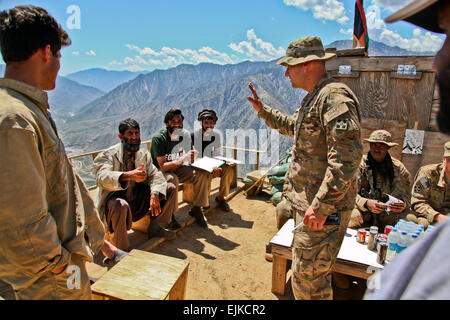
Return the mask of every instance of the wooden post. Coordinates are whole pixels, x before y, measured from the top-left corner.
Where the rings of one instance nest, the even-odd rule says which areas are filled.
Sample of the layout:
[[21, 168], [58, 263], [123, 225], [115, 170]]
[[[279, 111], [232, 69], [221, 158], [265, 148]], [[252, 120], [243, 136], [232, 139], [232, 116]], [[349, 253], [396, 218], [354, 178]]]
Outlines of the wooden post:
[[[236, 188], [237, 186], [238, 171], [238, 167], [235, 163], [235, 165], [233, 165], [233, 177], [232, 182], [230, 186], [232, 188]], [[233, 152], [234, 159], [237, 160], [237, 149], [234, 149]]]
[[259, 150], [257, 153], [257, 157], [255, 170], [259, 170], [260, 155], [260, 154]]

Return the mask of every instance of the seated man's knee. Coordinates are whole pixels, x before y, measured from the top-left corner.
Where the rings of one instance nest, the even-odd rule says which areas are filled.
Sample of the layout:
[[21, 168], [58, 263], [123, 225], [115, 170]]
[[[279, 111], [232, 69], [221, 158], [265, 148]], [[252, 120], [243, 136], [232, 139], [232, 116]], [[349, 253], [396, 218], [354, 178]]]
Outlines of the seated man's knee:
[[418, 218], [415, 214], [411, 213], [406, 216], [406, 221], [408, 221], [413, 222], [417, 224], [418, 222]]
[[168, 198], [172, 195], [177, 192], [177, 188], [175, 184], [170, 182], [167, 183], [166, 193], [166, 197]]

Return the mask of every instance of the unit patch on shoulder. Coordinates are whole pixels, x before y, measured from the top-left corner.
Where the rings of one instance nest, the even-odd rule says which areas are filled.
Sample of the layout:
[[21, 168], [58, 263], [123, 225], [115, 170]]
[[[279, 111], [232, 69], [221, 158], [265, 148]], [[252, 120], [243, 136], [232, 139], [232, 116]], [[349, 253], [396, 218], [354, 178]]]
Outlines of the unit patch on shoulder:
[[337, 120], [336, 125], [336, 130], [347, 130], [348, 126], [348, 121], [347, 119], [343, 119], [341, 120]]
[[419, 180], [419, 181], [422, 186], [426, 189], [428, 189], [430, 186], [430, 184], [427, 178], [425, 177], [424, 177]]

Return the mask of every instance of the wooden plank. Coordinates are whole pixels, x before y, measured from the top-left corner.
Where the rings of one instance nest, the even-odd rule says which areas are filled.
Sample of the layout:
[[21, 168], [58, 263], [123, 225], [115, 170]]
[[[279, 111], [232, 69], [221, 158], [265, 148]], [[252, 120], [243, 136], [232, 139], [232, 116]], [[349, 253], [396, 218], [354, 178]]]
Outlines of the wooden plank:
[[404, 121], [391, 120], [372, 118], [363, 118], [361, 122], [361, 136], [363, 143], [363, 153], [367, 154], [370, 148], [370, 144], [363, 140], [368, 138], [372, 132], [379, 129], [383, 129], [389, 131], [391, 134], [394, 142], [398, 143], [399, 145], [391, 148], [389, 151], [390, 155], [399, 160], [402, 160], [402, 147], [404, 139], [407, 123]]
[[184, 300], [185, 298], [186, 292], [186, 288], [188, 276], [188, 268], [186, 268], [176, 282], [169, 294], [169, 300]]
[[89, 279], [93, 282], [95, 282], [101, 278], [108, 270], [107, 268], [91, 262], [86, 262], [86, 268]]
[[[130, 253], [111, 269], [92, 286], [93, 293], [114, 299], [129, 300], [164, 300], [168, 298], [172, 289], [188, 267], [188, 261], [133, 249]], [[179, 291], [176, 296], [183, 295]]]
[[346, 49], [336, 51], [336, 55], [339, 57], [346, 56], [366, 56], [365, 48], [360, 47], [356, 47], [358, 48]]
[[401, 79], [407, 79], [420, 80], [422, 77], [422, 72], [416, 72], [416, 74], [415, 75], [411, 75], [399, 74], [396, 72], [391, 72], [390, 74], [390, 78]]
[[434, 60], [434, 56], [390, 56], [386, 57], [382, 56], [372, 57], [355, 57], [341, 56], [343, 57], [338, 57], [326, 63], [327, 70], [338, 70], [340, 65], [351, 65], [353, 71], [387, 71], [385, 72], [397, 71], [398, 65], [415, 65], [418, 72], [433, 72], [432, 68]]
[[285, 294], [286, 279], [287, 271], [287, 259], [284, 258], [275, 254], [273, 255], [272, 268], [272, 292], [275, 293], [283, 295]]
[[360, 78], [339, 78], [342, 82], [347, 84], [357, 96], [361, 106], [361, 114], [363, 118], [373, 118], [391, 120], [403, 121], [407, 122], [407, 128], [414, 129], [415, 122], [419, 123], [417, 129], [424, 130], [428, 129], [433, 101], [435, 73], [423, 73], [422, 80], [400, 79], [389, 78], [390, 72], [360, 72]]

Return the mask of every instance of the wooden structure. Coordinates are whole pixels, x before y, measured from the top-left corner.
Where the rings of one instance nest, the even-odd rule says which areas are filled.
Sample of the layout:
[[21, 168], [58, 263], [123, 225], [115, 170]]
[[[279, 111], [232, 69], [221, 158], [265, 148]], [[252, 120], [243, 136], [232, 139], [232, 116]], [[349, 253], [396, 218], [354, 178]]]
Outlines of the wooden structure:
[[175, 258], [137, 250], [132, 250], [130, 253], [92, 285], [92, 290], [94, 299], [99, 300], [183, 300], [185, 296], [189, 262]]
[[[442, 162], [443, 146], [449, 138], [437, 131], [436, 116], [439, 109], [439, 95], [435, 79], [435, 72], [431, 69], [435, 57], [429, 56], [368, 57], [356, 54], [352, 56], [348, 54], [342, 55], [337, 51], [338, 57], [332, 60], [326, 64], [329, 74], [347, 85], [354, 91], [360, 102], [363, 121], [363, 138], [369, 135], [372, 130], [379, 129], [385, 129], [391, 132], [399, 146], [392, 148], [390, 152], [395, 157], [403, 162], [411, 174], [412, 179], [420, 166]], [[425, 130], [424, 146], [422, 155], [401, 154], [405, 129]], [[417, 71], [415, 75], [405, 75], [397, 74], [398, 65], [415, 65]], [[339, 74], [339, 66], [350, 65], [352, 69], [350, 74]], [[365, 153], [369, 147], [365, 145]]]
[[[377, 270], [384, 267], [376, 262], [376, 253], [367, 249], [367, 246], [356, 242], [356, 230], [348, 229], [336, 261], [332, 269], [335, 272], [349, 275], [360, 278], [367, 279]], [[292, 260], [292, 248], [294, 220], [290, 218], [269, 243], [273, 257], [272, 266], [272, 292], [279, 294], [284, 295], [285, 291], [286, 281], [289, 265]]]

